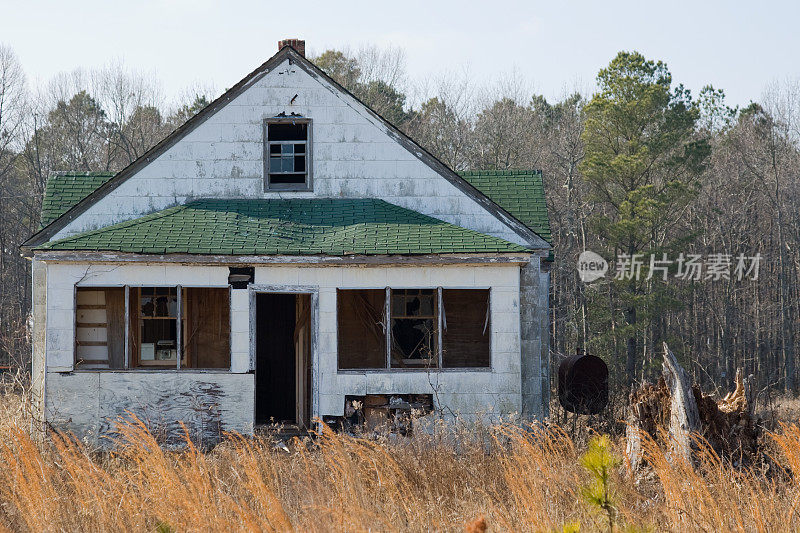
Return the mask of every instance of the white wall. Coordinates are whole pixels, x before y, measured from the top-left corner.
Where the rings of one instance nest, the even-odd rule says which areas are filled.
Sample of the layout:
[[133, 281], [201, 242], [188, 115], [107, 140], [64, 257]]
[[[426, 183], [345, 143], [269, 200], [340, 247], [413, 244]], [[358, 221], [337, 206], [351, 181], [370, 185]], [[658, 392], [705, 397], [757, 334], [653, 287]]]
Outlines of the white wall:
[[[311, 287], [318, 292], [319, 311], [317, 352], [315, 361], [318, 379], [319, 403], [314, 412], [320, 415], [343, 415], [345, 395], [386, 394], [432, 394], [436, 388], [435, 401], [464, 417], [479, 415], [490, 418], [521, 411], [520, 366], [519, 267], [515, 265], [467, 266], [310, 268], [256, 267], [255, 285], [279, 285]], [[482, 287], [491, 289], [491, 333], [492, 371], [474, 370], [461, 371], [449, 370], [439, 372], [337, 371], [336, 288], [383, 288], [387, 286], [394, 288], [435, 287]]]
[[[317, 295], [318, 319], [312, 327], [317, 347], [312, 360], [315, 390], [312, 412], [314, 416], [343, 414], [345, 395], [383, 394], [433, 394], [440, 407], [446, 407], [462, 416], [492, 418], [519, 412], [521, 408], [520, 319], [519, 265], [506, 264], [481, 266], [454, 265], [442, 266], [256, 266], [254, 288], [279, 287], [309, 290]], [[492, 370], [448, 370], [440, 372], [337, 371], [336, 288], [386, 288], [432, 287], [457, 288], [479, 287], [491, 289], [491, 332]], [[227, 286], [228, 267], [154, 264], [110, 264], [94, 265], [48, 262], [46, 266], [47, 291], [47, 393], [48, 413], [80, 411], [83, 418], [101, 417], [104, 409], [81, 411], [81, 391], [102, 390], [104, 379], [112, 389], [124, 383], [130, 402], [152, 397], [147, 388], [164, 373], [105, 372], [126, 378], [86, 378], [103, 372], [74, 371], [74, 286], [164, 285], [201, 286]], [[222, 394], [242, 403], [236, 428], [242, 428], [241, 420], [253, 418], [252, 397], [238, 390], [252, 391], [252, 374], [243, 375], [252, 368], [249, 295], [247, 290], [233, 290], [231, 303], [232, 341], [232, 372], [206, 372], [180, 371], [193, 380], [218, 383]], [[102, 394], [85, 392], [99, 402]], [[233, 374], [242, 375], [244, 381], [229, 378]], [[58, 414], [58, 420], [73, 419]]]
[[[521, 244], [525, 241], [505, 225], [394, 140], [385, 126], [373, 117], [354, 98], [340, 93], [321, 79], [315, 79], [301, 69], [285, 62], [260, 79], [218, 112], [60, 231], [55, 239], [125, 220], [201, 197], [261, 198], [300, 197], [380, 198], [454, 224]], [[299, 193], [263, 191], [263, 120], [281, 113], [293, 112], [312, 119], [313, 192]], [[289, 103], [297, 95], [294, 105]]]

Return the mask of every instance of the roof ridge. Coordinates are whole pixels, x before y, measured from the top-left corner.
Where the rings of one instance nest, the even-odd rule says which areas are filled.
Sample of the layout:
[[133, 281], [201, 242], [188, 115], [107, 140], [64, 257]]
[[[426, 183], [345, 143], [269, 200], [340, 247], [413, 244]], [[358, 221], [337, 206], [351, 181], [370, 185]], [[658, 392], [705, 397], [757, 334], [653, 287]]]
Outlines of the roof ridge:
[[493, 176], [524, 175], [542, 175], [542, 169], [515, 169], [493, 170], [479, 170], [471, 169], [473, 170], [461, 171], [456, 172], [461, 175], [474, 176], [482, 175]]
[[63, 177], [61, 176], [70, 177], [96, 177], [94, 176], [101, 177], [114, 176], [117, 172], [109, 171], [72, 171], [74, 170], [65, 171], [51, 171], [48, 180], [52, 177]]

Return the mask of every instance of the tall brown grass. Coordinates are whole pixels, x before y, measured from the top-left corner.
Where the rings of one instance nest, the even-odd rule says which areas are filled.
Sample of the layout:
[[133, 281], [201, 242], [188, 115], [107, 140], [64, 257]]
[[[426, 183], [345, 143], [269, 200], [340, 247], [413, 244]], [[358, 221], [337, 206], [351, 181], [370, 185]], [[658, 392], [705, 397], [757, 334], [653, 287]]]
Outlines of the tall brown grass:
[[[604, 530], [607, 522], [580, 494], [590, 476], [579, 463], [582, 451], [562, 429], [505, 425], [452, 432], [442, 429], [408, 438], [361, 439], [325, 430], [313, 441], [289, 443], [288, 451], [269, 439], [232, 436], [208, 454], [189, 445], [181, 451], [164, 451], [143, 425], [135, 419], [120, 427], [121, 439], [114, 453], [100, 452], [70, 436], [55, 434], [44, 443], [35, 442], [18, 396], [0, 396], [0, 528], [15, 531], [428, 531], [482, 531], [485, 524], [489, 531], [562, 531], [566, 524], [579, 524], [582, 531]], [[800, 428], [789, 424], [770, 437], [775, 461], [769, 470], [739, 470], [721, 460], [700, 442], [699, 466], [687, 465], [649, 441], [644, 445], [649, 469], [632, 476], [623, 466], [614, 470], [611, 482], [617, 525], [640, 529], [674, 531], [787, 531], [800, 529]]]

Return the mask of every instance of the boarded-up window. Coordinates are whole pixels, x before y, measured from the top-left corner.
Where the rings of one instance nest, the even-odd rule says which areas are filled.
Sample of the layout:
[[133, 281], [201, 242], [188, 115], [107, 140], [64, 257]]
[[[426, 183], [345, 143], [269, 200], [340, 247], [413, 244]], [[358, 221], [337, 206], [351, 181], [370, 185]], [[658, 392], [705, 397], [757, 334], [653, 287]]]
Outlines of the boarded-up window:
[[84, 369], [120, 369], [124, 367], [124, 338], [125, 334], [124, 313], [124, 288], [85, 288], [81, 287], [76, 289], [76, 319], [75, 328], [76, 350], [76, 367]]
[[442, 359], [443, 367], [447, 368], [470, 367], [491, 367], [490, 348], [490, 335], [489, 290], [479, 289], [442, 289], [443, 350]]
[[384, 324], [385, 290], [381, 289], [369, 289], [365, 290], [337, 290], [338, 339], [338, 351], [339, 369], [345, 369], [386, 368], [386, 340]]
[[181, 363], [181, 368], [230, 368], [230, 315], [229, 292], [228, 288], [183, 288], [183, 336], [185, 340], [183, 357]]

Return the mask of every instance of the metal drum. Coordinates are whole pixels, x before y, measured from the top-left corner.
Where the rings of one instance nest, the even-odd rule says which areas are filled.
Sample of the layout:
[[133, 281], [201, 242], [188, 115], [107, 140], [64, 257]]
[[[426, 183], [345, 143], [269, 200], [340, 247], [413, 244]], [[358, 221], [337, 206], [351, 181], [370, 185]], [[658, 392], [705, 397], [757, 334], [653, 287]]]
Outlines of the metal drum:
[[565, 410], [579, 414], [595, 414], [603, 410], [608, 401], [608, 368], [605, 362], [598, 357], [586, 354], [582, 355], [578, 354], [566, 359], [560, 363], [558, 371], [558, 390], [559, 402]]

